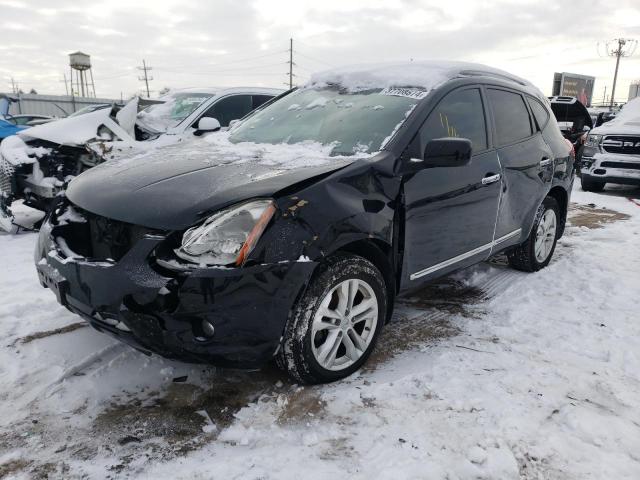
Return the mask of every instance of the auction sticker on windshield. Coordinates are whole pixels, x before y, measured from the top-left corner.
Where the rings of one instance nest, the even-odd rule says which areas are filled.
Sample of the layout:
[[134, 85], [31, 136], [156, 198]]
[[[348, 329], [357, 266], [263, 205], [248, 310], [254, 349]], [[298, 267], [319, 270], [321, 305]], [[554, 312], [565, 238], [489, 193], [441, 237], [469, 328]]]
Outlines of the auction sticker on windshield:
[[379, 93], [382, 95], [399, 96], [412, 98], [417, 99], [421, 99], [426, 97], [427, 93], [426, 91], [414, 88], [405, 88], [389, 87], [384, 89]]

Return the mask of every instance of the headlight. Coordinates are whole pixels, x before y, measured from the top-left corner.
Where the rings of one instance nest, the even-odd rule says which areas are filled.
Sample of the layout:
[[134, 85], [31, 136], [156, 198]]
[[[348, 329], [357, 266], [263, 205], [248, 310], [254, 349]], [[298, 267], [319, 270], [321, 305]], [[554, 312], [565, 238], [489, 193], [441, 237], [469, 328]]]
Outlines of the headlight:
[[257, 242], [275, 212], [274, 202], [270, 198], [252, 201], [223, 210], [209, 217], [202, 225], [189, 229], [184, 233], [181, 247], [175, 250], [176, 254], [181, 258], [195, 263], [209, 265], [227, 265], [233, 263], [237, 266], [241, 266], [245, 261]]
[[603, 136], [594, 134], [589, 134], [586, 140], [585, 145], [591, 147], [598, 148]]

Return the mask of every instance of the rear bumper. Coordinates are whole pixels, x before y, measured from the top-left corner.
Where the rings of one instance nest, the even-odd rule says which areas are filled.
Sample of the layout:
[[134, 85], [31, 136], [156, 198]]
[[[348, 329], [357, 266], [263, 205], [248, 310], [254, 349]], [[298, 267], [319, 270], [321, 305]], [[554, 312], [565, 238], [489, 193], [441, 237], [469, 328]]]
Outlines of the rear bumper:
[[634, 155], [625, 155], [606, 153], [595, 153], [592, 157], [582, 156], [581, 163], [581, 175], [585, 175], [590, 179], [610, 183], [636, 185], [640, 184], [640, 156]]
[[[146, 353], [156, 353], [169, 358], [241, 368], [256, 368], [270, 360], [278, 349], [289, 313], [302, 288], [306, 285], [316, 265], [312, 262], [298, 262], [261, 265], [245, 268], [201, 268], [183, 272], [174, 272], [154, 266], [150, 256], [163, 237], [146, 235], [119, 262], [90, 262], [80, 259], [64, 258], [64, 254], [58, 251], [51, 237], [51, 227], [46, 222], [41, 229], [36, 256], [36, 264], [41, 284], [55, 292], [59, 302], [71, 311], [82, 316], [96, 329], [113, 336]], [[215, 328], [214, 336], [206, 338], [202, 332], [202, 321], [210, 322]]]

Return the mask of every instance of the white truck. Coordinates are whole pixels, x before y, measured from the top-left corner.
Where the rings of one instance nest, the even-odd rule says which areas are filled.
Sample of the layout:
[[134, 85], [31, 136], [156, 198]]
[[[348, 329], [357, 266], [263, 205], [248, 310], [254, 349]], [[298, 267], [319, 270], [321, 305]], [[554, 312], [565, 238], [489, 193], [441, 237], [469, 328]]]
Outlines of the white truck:
[[628, 102], [614, 119], [600, 126], [593, 129], [588, 133], [582, 153], [581, 164], [581, 181], [582, 189], [586, 191], [602, 191], [607, 183], [634, 185], [640, 185], [640, 97]]

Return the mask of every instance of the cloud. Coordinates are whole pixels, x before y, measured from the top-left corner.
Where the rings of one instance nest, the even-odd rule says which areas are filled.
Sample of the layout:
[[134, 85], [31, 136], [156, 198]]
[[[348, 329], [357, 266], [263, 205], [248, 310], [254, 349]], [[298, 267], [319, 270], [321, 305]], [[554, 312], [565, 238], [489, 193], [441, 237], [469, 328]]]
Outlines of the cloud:
[[[289, 37], [293, 37], [296, 81], [304, 81], [312, 71], [353, 63], [435, 58], [474, 61], [489, 64], [528, 78], [549, 94], [554, 70], [596, 75], [596, 95], [612, 80], [613, 60], [597, 56], [596, 42], [619, 36], [640, 37], [640, 27], [631, 19], [640, 18], [640, 7], [636, 0], [617, 0], [614, 6], [603, 0], [584, 0], [580, 5], [559, 3], [555, 0], [494, 1], [368, 0], [325, 0], [321, 2], [277, 0], [195, 2], [191, 0], [109, 0], [105, 2], [58, 0], [53, 7], [49, 0], [0, 0], [3, 25], [14, 32], [4, 36], [0, 61], [0, 90], [8, 89], [8, 77], [14, 77], [24, 89], [36, 88], [39, 92], [64, 93], [63, 74], [69, 72], [67, 53], [78, 50], [91, 54], [97, 93], [101, 96], [125, 97], [142, 89], [136, 68], [145, 59], [153, 68], [152, 88], [216, 85], [247, 85], [282, 86], [286, 79]], [[640, 75], [632, 60], [625, 59], [621, 62], [619, 95], [625, 97], [628, 82]]]

